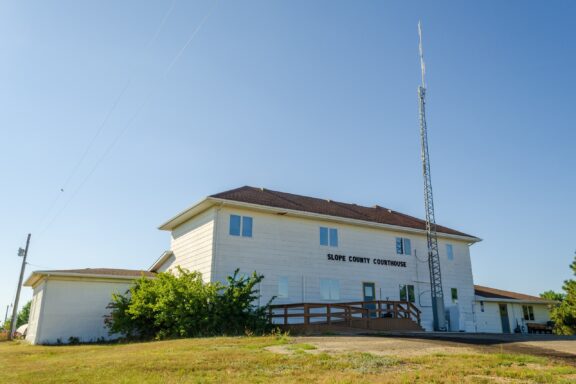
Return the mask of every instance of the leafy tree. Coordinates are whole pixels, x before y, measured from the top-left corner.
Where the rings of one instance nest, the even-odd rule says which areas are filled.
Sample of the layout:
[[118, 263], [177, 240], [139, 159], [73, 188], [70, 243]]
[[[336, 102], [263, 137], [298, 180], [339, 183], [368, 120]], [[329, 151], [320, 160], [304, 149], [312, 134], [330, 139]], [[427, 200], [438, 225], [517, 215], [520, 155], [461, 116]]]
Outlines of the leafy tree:
[[565, 294], [552, 291], [551, 289], [540, 294], [540, 297], [547, 300], [555, 301], [560, 302], [564, 300], [565, 296]]
[[237, 335], [247, 332], [260, 333], [270, 329], [270, 323], [266, 315], [268, 305], [260, 308], [251, 304], [259, 298], [259, 292], [256, 288], [264, 276], [254, 273], [249, 277], [238, 278], [238, 269], [228, 280], [228, 284], [214, 283], [203, 283], [200, 272], [190, 272], [179, 267], [177, 276], [169, 272], [160, 273], [153, 279], [143, 277], [135, 281], [126, 295], [114, 294], [110, 306], [112, 310], [110, 315], [105, 321], [110, 333], [123, 333], [127, 338], [156, 339], [221, 335]]
[[[555, 324], [555, 332], [559, 334], [571, 335], [576, 333], [576, 279], [571, 279], [564, 282], [563, 288], [565, 295], [561, 303], [552, 309], [551, 313], [551, 317]], [[576, 277], [576, 252], [575, 257], [570, 267]]]
[[19, 327], [24, 324], [27, 324], [29, 320], [31, 305], [32, 301], [30, 300], [24, 305], [20, 311], [17, 316], [17, 321], [16, 326]]
[[[32, 301], [31, 300], [26, 303], [18, 313], [17, 316], [17, 321], [16, 326], [17, 328], [29, 322], [29, 318], [31, 306]], [[10, 317], [3, 323], [1, 329], [2, 329], [6, 331], [10, 331], [11, 323], [11, 317]]]

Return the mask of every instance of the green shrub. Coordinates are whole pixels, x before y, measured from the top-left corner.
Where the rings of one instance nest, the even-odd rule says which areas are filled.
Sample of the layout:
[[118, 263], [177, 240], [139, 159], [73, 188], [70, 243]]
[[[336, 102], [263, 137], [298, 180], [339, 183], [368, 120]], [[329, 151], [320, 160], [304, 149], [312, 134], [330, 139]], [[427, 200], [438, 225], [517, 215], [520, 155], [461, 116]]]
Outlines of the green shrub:
[[[556, 334], [567, 335], [572, 335], [576, 334], [576, 279], [570, 279], [564, 281], [563, 289], [565, 293], [555, 299], [561, 298], [561, 300], [559, 304], [553, 306], [550, 313], [552, 321], [555, 323], [554, 331]], [[576, 276], [576, 253], [573, 261], [570, 266], [574, 275]]]
[[129, 290], [125, 295], [113, 294], [112, 301], [109, 306], [112, 310], [110, 316], [105, 321], [111, 334], [120, 333], [131, 339], [158, 339], [223, 335], [235, 335], [267, 332], [271, 327], [267, 314], [269, 303], [263, 307], [258, 307], [252, 304], [260, 297], [256, 286], [263, 280], [263, 276], [255, 273], [248, 277], [238, 277], [238, 270], [227, 279], [227, 284], [215, 283], [203, 283], [200, 272], [190, 272], [179, 267], [177, 276], [169, 272], [160, 273], [153, 279], [143, 277], [135, 281]]

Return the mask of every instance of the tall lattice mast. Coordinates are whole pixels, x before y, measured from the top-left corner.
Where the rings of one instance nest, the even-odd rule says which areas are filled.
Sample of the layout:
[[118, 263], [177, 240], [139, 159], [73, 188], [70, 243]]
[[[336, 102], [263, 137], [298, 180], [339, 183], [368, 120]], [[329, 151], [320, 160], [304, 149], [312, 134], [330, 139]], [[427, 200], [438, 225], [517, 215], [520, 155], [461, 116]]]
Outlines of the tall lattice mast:
[[445, 312], [439, 255], [437, 233], [435, 218], [430, 168], [430, 163], [428, 146], [427, 129], [425, 114], [425, 97], [426, 93], [425, 74], [425, 67], [423, 55], [421, 22], [418, 23], [419, 43], [419, 50], [422, 78], [422, 84], [418, 87], [420, 131], [421, 139], [421, 154], [424, 185], [424, 194], [426, 217], [427, 243], [428, 251], [428, 260], [430, 275], [431, 292], [435, 331], [442, 331], [446, 330]]

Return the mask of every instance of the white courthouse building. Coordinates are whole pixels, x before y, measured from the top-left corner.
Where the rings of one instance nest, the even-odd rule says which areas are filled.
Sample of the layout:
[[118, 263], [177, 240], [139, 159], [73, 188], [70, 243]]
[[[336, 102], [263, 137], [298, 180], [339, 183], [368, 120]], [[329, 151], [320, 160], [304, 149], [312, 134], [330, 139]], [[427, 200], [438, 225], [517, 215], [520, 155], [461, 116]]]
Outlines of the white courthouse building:
[[[262, 305], [275, 296], [274, 304], [304, 303], [334, 303], [381, 300], [410, 302], [420, 311], [421, 326], [426, 330], [433, 330], [425, 221], [379, 206], [368, 207], [246, 186], [207, 197], [161, 225], [160, 230], [170, 231], [171, 247], [145, 272], [153, 279], [153, 273], [174, 270], [177, 266], [201, 272], [205, 281], [223, 281], [238, 268], [244, 274], [258, 273], [265, 275], [260, 287]], [[478, 332], [510, 332], [514, 330], [501, 328], [498, 316], [483, 316], [480, 330], [478, 316], [480, 301], [474, 286], [469, 248], [480, 238], [438, 225], [438, 234], [444, 299], [450, 331]], [[83, 271], [81, 289], [71, 289], [50, 301], [50, 284], [47, 291], [38, 288], [50, 280], [50, 271], [34, 272], [25, 284], [35, 289], [30, 327], [27, 339], [34, 343], [52, 342], [57, 338], [65, 340], [70, 336], [80, 337], [84, 341], [104, 337], [102, 318], [108, 311], [104, 306], [86, 329], [93, 326], [93, 331], [78, 329], [81, 334], [67, 334], [64, 327], [41, 333], [42, 322], [50, 322], [42, 313], [50, 313], [49, 305], [57, 305], [61, 313], [67, 301], [74, 302], [94, 294], [108, 298], [118, 287], [111, 283], [114, 277], [100, 275], [90, 279], [92, 269]], [[123, 284], [132, 272], [123, 270], [106, 270], [120, 276]], [[107, 288], [91, 288], [86, 286], [88, 279], [100, 287], [107, 282]], [[78, 306], [71, 312], [77, 314]], [[76, 320], [69, 317], [68, 323]]]

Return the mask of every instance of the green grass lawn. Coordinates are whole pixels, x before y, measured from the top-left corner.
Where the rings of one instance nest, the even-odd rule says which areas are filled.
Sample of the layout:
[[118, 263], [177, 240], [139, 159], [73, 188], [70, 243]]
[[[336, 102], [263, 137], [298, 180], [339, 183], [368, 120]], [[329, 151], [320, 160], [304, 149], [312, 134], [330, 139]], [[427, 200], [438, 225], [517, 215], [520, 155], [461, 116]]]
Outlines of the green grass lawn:
[[[287, 383], [359, 383], [416, 382], [477, 383], [576, 382], [576, 368], [540, 357], [521, 355], [476, 352], [464, 354], [436, 354], [414, 357], [385, 357], [362, 353], [347, 353], [329, 354], [318, 352], [314, 346], [304, 343], [295, 344], [289, 337], [227, 337], [109, 345], [51, 346], [32, 346], [19, 342], [0, 342], [0, 383], [202, 383], [206, 382], [229, 383], [266, 383], [270, 382]], [[285, 344], [287, 353], [268, 352], [267, 347]]]

